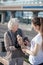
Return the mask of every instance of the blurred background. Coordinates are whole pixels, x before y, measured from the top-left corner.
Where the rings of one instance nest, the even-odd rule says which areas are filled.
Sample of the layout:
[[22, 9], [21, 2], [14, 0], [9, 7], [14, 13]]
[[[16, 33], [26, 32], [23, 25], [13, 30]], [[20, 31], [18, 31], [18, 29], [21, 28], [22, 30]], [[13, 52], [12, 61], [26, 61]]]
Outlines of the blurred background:
[[[24, 33], [30, 40], [37, 34], [33, 29], [31, 23], [32, 16], [33, 17], [37, 17], [35, 16], [39, 17], [43, 17], [43, 0], [0, 0], [0, 42], [2, 42], [4, 39], [4, 33], [8, 30], [7, 25], [8, 21], [12, 18], [18, 18], [20, 20], [19, 25], [20, 28], [23, 29]], [[0, 45], [1, 48], [1, 43]]]
[[[31, 18], [32, 20], [32, 18], [37, 16], [38, 17], [43, 17], [43, 0], [0, 0], [0, 56], [1, 58], [1, 55], [3, 60], [3, 56], [5, 56], [5, 53], [2, 53], [4, 51], [5, 52], [5, 49], [3, 41], [4, 41], [4, 33], [8, 30], [7, 26], [8, 22], [11, 18], [17, 18], [21, 21], [19, 21], [19, 26], [23, 31], [26, 36], [27, 37], [28, 37], [31, 42], [32, 39], [37, 33], [33, 30], [31, 22], [32, 24]], [[1, 62], [4, 62], [2, 61], [1, 60], [0, 58], [0, 61]], [[24, 65], [29, 65], [25, 63]], [[1, 63], [0, 64], [3, 65]]]

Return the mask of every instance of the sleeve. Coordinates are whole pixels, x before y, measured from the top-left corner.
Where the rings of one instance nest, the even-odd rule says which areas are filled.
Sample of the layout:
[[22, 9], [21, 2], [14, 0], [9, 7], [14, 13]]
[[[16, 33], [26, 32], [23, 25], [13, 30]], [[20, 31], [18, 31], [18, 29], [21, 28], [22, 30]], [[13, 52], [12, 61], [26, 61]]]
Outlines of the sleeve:
[[43, 43], [41, 42], [42, 40], [40, 37], [36, 39], [35, 43], [38, 44]]
[[30, 43], [31, 44], [31, 48], [29, 49], [33, 50], [35, 46], [35, 41], [32, 40]]
[[38, 45], [42, 42], [40, 42], [41, 40], [39, 36], [36, 36], [36, 37], [32, 39], [31, 44], [31, 49], [35, 49], [34, 48], [37, 43]]
[[13, 45], [12, 47], [12, 43], [10, 38], [8, 34], [7, 35], [7, 31], [4, 35], [4, 44], [7, 52], [8, 51], [12, 51], [16, 49]]

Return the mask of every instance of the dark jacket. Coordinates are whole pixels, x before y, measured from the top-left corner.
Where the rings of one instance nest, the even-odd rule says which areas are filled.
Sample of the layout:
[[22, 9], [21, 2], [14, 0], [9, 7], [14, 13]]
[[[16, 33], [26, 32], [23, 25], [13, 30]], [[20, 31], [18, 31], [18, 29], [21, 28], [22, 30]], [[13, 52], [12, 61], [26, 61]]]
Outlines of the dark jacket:
[[[24, 54], [21, 49], [21, 48], [18, 43], [17, 40], [17, 36], [18, 34], [24, 38], [24, 35], [21, 29], [19, 29], [14, 33], [11, 31], [10, 30], [6, 32], [5, 31], [4, 38], [4, 42], [7, 53], [7, 56], [9, 56], [9, 58], [13, 58], [22, 57], [24, 56]], [[9, 36], [8, 32], [11, 34]], [[13, 49], [16, 48], [16, 50]], [[11, 48], [9, 47], [12, 46]]]

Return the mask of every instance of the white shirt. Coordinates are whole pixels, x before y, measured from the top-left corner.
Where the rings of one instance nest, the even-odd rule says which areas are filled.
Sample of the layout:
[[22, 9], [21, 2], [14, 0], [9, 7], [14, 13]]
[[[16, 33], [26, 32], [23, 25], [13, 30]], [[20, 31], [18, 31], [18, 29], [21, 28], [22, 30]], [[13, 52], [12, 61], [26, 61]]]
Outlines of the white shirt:
[[[36, 56], [32, 56], [32, 55], [29, 56], [29, 60], [31, 64], [36, 65], [43, 63], [43, 53], [42, 48], [40, 48], [40, 49], [37, 54]], [[40, 33], [34, 37], [31, 42], [31, 49], [30, 50], [32, 51], [35, 45], [35, 44], [39, 44], [40, 46], [41, 47], [42, 42], [42, 37]]]

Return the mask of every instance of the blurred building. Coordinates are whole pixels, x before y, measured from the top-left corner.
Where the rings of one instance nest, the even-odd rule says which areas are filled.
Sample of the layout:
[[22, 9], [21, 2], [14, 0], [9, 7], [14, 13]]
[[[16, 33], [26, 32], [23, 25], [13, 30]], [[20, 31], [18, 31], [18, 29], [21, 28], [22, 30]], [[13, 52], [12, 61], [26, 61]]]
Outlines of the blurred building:
[[[20, 19], [21, 23], [27, 23], [27, 24], [31, 22], [31, 19], [33, 16], [43, 17], [43, 10], [42, 9], [43, 9], [43, 0], [0, 0], [0, 22], [4, 23], [3, 22], [8, 22], [10, 18], [12, 18], [12, 17], [16, 17]], [[11, 10], [10, 8], [16, 7], [14, 9]], [[36, 9], [33, 8], [32, 10], [32, 6], [34, 7], [35, 6]], [[22, 7], [24, 7], [24, 10], [23, 9], [21, 9]], [[30, 6], [30, 7], [25, 7], [25, 6]], [[8, 7], [6, 9], [4, 9], [5, 7]], [[37, 6], [40, 8], [37, 8]], [[30, 11], [29, 8], [31, 9]], [[1, 7], [4, 7], [4, 8]], [[42, 8], [41, 7], [42, 6]], [[39, 6], [40, 6], [40, 7]], [[21, 8], [20, 7], [21, 7]], [[8, 10], [7, 9], [8, 9]], [[37, 10], [38, 9], [38, 10]]]

